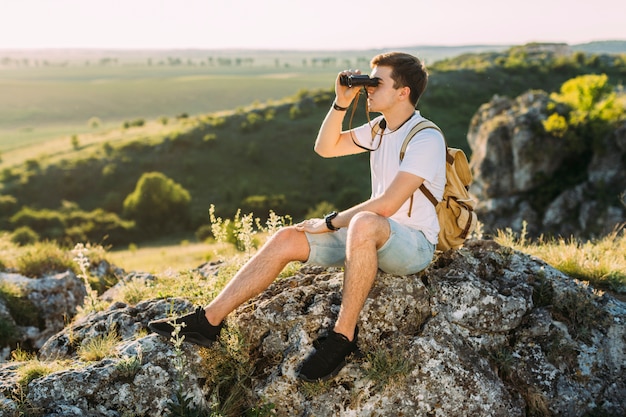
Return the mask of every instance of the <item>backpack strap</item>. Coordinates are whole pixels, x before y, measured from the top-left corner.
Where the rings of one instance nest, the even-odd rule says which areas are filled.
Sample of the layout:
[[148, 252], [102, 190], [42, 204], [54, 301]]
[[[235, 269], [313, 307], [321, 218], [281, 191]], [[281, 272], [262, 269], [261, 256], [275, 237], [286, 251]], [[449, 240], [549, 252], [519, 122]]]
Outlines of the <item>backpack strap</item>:
[[[416, 124], [411, 130], [405, 139], [401, 147], [400, 156], [400, 163], [404, 157], [409, 143], [413, 138], [418, 133], [423, 130], [429, 128], [435, 129], [443, 135], [443, 133], [439, 127], [430, 120], [425, 119]], [[438, 203], [437, 199], [433, 195], [422, 182], [419, 188], [434, 206], [436, 207]], [[447, 142], [444, 135], [444, 141], [446, 145], [446, 158], [448, 163], [452, 163], [453, 159], [449, 153], [447, 151]], [[412, 194], [410, 198], [410, 203], [408, 215], [410, 217], [412, 212], [413, 198]], [[452, 158], [452, 162], [450, 159]]]

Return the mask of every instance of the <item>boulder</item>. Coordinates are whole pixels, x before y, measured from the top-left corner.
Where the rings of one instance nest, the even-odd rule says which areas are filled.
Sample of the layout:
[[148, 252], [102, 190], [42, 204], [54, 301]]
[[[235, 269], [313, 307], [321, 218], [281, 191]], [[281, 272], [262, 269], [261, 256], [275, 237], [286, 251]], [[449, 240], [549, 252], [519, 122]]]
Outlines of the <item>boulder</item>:
[[[272, 410], [277, 415], [316, 416], [532, 416], [624, 415], [626, 411], [626, 304], [560, 273], [541, 260], [488, 241], [472, 241], [460, 250], [441, 253], [425, 272], [409, 276], [394, 276], [380, 272], [360, 317], [359, 353], [352, 356], [337, 377], [325, 383], [304, 383], [296, 377], [300, 365], [314, 348], [313, 341], [332, 327], [340, 305], [343, 270], [304, 267], [293, 277], [281, 279], [231, 314], [218, 344], [208, 349], [145, 333], [148, 320], [191, 311], [193, 305], [184, 299], [148, 300], [133, 306], [117, 302], [106, 311], [87, 316], [53, 337], [42, 349], [41, 360], [63, 359], [72, 365], [31, 381], [26, 388], [26, 403], [48, 416], [80, 416], [166, 415], [180, 409], [213, 411], [231, 415]], [[86, 364], [77, 357], [76, 347], [113, 329], [119, 337], [115, 355]], [[5, 410], [18, 406], [14, 398], [16, 365], [10, 362], [2, 367]]]
[[470, 164], [474, 174], [474, 181], [470, 190], [476, 197], [479, 203], [476, 210], [485, 232], [490, 233], [508, 228], [519, 233], [525, 227], [530, 236], [549, 235], [568, 237], [590, 238], [606, 235], [626, 223], [626, 122], [598, 141], [601, 145], [593, 147], [588, 164], [575, 167], [584, 173], [578, 182], [562, 189], [554, 190], [560, 174], [575, 157], [563, 143], [564, 139], [548, 135], [542, 125], [549, 115], [549, 96], [544, 91], [529, 91], [514, 99], [496, 96], [489, 102], [481, 106], [472, 119], [467, 136], [472, 152]]
[[[83, 303], [86, 293], [84, 282], [71, 271], [38, 278], [29, 278], [16, 273], [0, 273], [0, 285], [11, 293], [11, 300], [4, 300], [0, 296], [0, 317], [13, 331], [13, 338], [23, 349], [39, 349], [52, 336], [63, 329], [72, 318], [76, 315], [78, 307]], [[6, 352], [9, 345], [3, 347]]]

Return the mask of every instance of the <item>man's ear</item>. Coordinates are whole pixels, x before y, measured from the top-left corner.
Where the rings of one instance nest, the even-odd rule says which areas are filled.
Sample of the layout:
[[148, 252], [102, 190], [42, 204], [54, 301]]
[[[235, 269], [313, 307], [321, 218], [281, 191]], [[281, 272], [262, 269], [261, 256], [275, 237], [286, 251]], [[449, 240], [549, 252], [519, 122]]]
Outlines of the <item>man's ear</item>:
[[410, 98], [410, 94], [411, 92], [410, 87], [406, 86], [404, 87], [402, 87], [399, 91], [399, 97], [403, 100], [409, 100]]

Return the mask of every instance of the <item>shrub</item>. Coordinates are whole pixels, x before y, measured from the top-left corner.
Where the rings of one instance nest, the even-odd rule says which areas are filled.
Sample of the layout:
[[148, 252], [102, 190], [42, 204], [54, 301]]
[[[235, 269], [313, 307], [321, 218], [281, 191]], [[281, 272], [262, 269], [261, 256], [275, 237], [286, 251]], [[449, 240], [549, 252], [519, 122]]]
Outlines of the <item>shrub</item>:
[[49, 239], [53, 240], [61, 238], [65, 229], [65, 224], [62, 213], [46, 209], [40, 210], [36, 210], [29, 207], [24, 207], [10, 219], [11, 224], [17, 228], [26, 226], [35, 231], [44, 239]]
[[116, 345], [120, 342], [120, 338], [117, 334], [116, 330], [112, 329], [108, 333], [97, 336], [82, 343], [77, 352], [78, 357], [84, 361], [98, 361], [114, 354]]
[[187, 225], [190, 219], [189, 206], [191, 199], [189, 192], [180, 185], [160, 172], [150, 172], [143, 174], [137, 183], [135, 190], [125, 198], [123, 205], [125, 216], [135, 220], [138, 227], [149, 233], [156, 233]]
[[286, 199], [285, 195], [281, 194], [268, 196], [266, 195], [253, 195], [248, 197], [243, 200], [242, 204], [242, 208], [244, 211], [248, 211], [260, 213], [266, 213], [273, 209], [284, 207], [286, 203]]
[[123, 124], [123, 128], [128, 129], [126, 128], [135, 127], [139, 127], [144, 126], [145, 122], [145, 120], [140, 118], [141, 119], [137, 119], [129, 121], [125, 121]]
[[201, 242], [207, 241], [209, 239], [213, 237], [211, 225], [202, 225], [196, 230], [195, 235], [197, 240]]
[[327, 214], [338, 209], [332, 204], [326, 201], [321, 201], [323, 202], [318, 203], [315, 207], [309, 210], [305, 216], [305, 218], [323, 218]]
[[14, 243], [21, 246], [31, 245], [39, 241], [39, 235], [28, 226], [23, 226], [18, 228], [12, 233], [11, 240]]
[[249, 112], [246, 116], [244, 121], [241, 123], [240, 128], [242, 132], [250, 132], [261, 126], [261, 125], [264, 120], [262, 116], [257, 113], [253, 112]]
[[131, 236], [134, 226], [134, 222], [121, 219], [117, 214], [98, 209], [88, 212], [77, 209], [66, 214], [64, 220], [66, 225], [64, 242], [73, 245], [82, 242], [100, 242], [104, 240], [110, 244], [126, 243]]
[[97, 117], [91, 117], [88, 121], [88, 126], [91, 128], [96, 128], [100, 127], [102, 123], [100, 119]]
[[8, 223], [7, 219], [15, 213], [18, 207], [16, 198], [10, 195], [0, 195], [0, 227], [5, 228], [7, 227]]
[[74, 266], [71, 258], [67, 251], [62, 250], [59, 246], [51, 242], [41, 242], [34, 245], [27, 247], [25, 251], [16, 260], [16, 266], [19, 272], [25, 276], [34, 278], [41, 277], [57, 272], [64, 272], [68, 270], [73, 270]]
[[[565, 137], [570, 148], [583, 152], [592, 145], [594, 140], [599, 141], [609, 132], [612, 125], [624, 119], [626, 112], [616, 93], [608, 82], [607, 74], [588, 74], [573, 78], [562, 84], [559, 93], [551, 93], [552, 106], [555, 110], [559, 105], [564, 106], [568, 109], [567, 117], [553, 113], [544, 123], [544, 127], [547, 132], [559, 137]], [[566, 131], [570, 134], [565, 136]]]

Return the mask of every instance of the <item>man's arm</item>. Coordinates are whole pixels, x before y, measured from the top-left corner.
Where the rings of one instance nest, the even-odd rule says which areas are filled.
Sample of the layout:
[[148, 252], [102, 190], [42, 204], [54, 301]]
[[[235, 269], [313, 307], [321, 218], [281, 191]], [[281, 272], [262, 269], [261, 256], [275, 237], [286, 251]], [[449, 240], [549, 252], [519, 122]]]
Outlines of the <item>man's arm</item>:
[[372, 212], [384, 217], [389, 217], [396, 213], [400, 208], [420, 186], [424, 182], [423, 178], [406, 172], [400, 171], [385, 192], [385, 193], [378, 197], [370, 199], [349, 209], [341, 212], [333, 221], [334, 227], [347, 227], [353, 216], [360, 212], [365, 211]]
[[[342, 131], [342, 127], [346, 112], [331, 107], [320, 128], [314, 147], [316, 153], [325, 158], [355, 154], [365, 151], [354, 144], [349, 131]], [[341, 72], [337, 77], [335, 87], [336, 97], [334, 103], [343, 108], [348, 108], [361, 89], [358, 87], [350, 87], [342, 86], [339, 81], [340, 76], [350, 72]]]
[[[389, 217], [396, 213], [404, 203], [420, 186], [424, 182], [423, 178], [406, 172], [400, 171], [383, 195], [366, 201], [341, 212], [332, 221], [333, 226], [337, 228], [347, 227], [354, 216], [358, 213], [364, 211], [372, 212], [384, 217]], [[329, 232], [324, 219], [311, 219], [297, 224], [296, 227], [300, 230], [312, 233], [322, 233]]]

